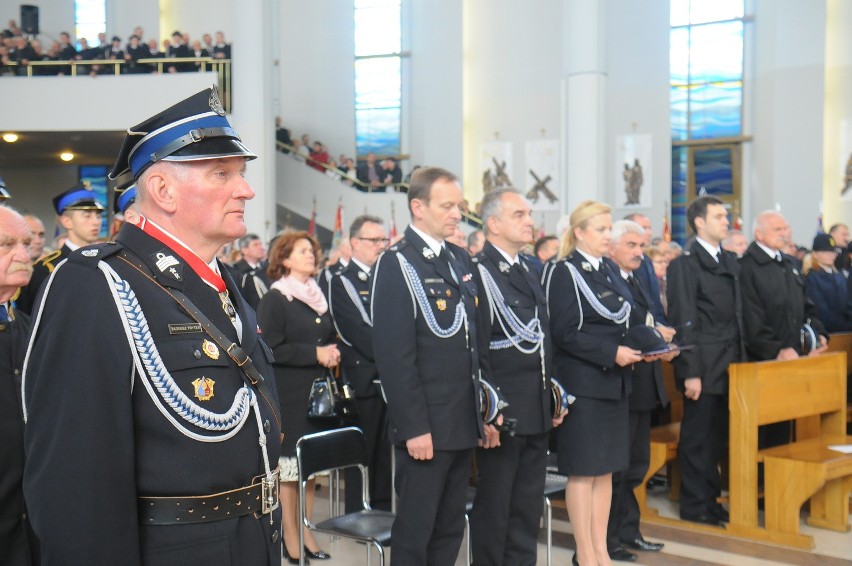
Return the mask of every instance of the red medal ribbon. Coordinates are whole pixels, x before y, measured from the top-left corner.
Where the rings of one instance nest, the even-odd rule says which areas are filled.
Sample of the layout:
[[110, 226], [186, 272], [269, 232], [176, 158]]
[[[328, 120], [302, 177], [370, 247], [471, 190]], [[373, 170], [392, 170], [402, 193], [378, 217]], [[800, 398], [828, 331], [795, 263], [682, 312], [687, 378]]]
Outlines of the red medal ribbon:
[[222, 277], [214, 271], [196, 254], [158, 227], [152, 222], [143, 217], [137, 226], [145, 232], [145, 233], [159, 241], [171, 249], [187, 263], [199, 277], [220, 293], [226, 292], [226, 286]]

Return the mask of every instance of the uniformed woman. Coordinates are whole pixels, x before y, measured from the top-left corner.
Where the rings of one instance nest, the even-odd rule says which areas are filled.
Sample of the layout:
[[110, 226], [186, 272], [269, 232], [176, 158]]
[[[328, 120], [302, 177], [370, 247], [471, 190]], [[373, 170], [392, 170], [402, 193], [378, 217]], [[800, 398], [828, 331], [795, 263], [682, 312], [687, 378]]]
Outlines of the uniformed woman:
[[[274, 369], [281, 407], [283, 442], [280, 461], [280, 495], [284, 528], [285, 556], [292, 564], [299, 564], [298, 503], [298, 472], [295, 456], [296, 441], [303, 435], [325, 430], [323, 424], [307, 419], [308, 398], [314, 379], [323, 375], [324, 369], [338, 365], [341, 355], [335, 343], [335, 331], [326, 300], [314, 276], [320, 249], [316, 241], [305, 232], [291, 232], [278, 237], [270, 253], [268, 274], [273, 283], [258, 305], [258, 321], [264, 340], [274, 353]], [[331, 558], [328, 554], [320, 550], [310, 531], [305, 530], [304, 535], [306, 556], [316, 559]], [[312, 513], [315, 481], [311, 479], [306, 488], [308, 518]]]
[[566, 489], [568, 512], [578, 547], [572, 563], [610, 565], [606, 537], [612, 486], [612, 473], [626, 468], [628, 464], [628, 405], [630, 365], [643, 360], [639, 352], [620, 344], [631, 321], [631, 308], [618, 281], [619, 273], [602, 259], [608, 250], [612, 220], [609, 205], [589, 200], [581, 203], [570, 215], [570, 228], [565, 234], [557, 263], [546, 282], [552, 340], [554, 345], [557, 377], [567, 391], [577, 397], [557, 434], [559, 472], [568, 476]]

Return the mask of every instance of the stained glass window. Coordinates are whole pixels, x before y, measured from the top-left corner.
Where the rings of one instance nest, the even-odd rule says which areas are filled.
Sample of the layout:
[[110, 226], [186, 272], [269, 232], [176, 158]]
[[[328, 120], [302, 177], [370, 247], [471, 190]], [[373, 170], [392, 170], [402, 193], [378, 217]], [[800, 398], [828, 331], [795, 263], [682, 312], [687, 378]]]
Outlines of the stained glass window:
[[80, 49], [79, 38], [86, 38], [89, 46], [97, 46], [98, 33], [106, 33], [106, 4], [105, 0], [75, 0], [75, 37], [78, 42], [76, 47]]
[[381, 155], [396, 155], [400, 153], [401, 109], [401, 11], [400, 0], [355, 0], [355, 94], [356, 150], [359, 157], [371, 152]]

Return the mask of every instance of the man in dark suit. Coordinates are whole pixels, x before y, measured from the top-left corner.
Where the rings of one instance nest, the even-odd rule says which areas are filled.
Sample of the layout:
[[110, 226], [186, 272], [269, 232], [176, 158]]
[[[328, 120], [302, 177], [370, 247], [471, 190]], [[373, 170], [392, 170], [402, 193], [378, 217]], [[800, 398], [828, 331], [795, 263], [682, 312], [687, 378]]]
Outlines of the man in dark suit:
[[236, 282], [244, 299], [256, 312], [258, 303], [268, 290], [271, 283], [267, 274], [268, 262], [266, 258], [268, 252], [257, 234], [248, 234], [239, 240], [239, 247], [242, 258], [231, 267]]
[[38, 563], [35, 539], [30, 530], [25, 507], [23, 490], [24, 450], [24, 432], [20, 390], [22, 369], [26, 350], [30, 319], [25, 313], [17, 312], [11, 307], [10, 300], [20, 287], [28, 283], [31, 272], [28, 248], [32, 236], [25, 220], [14, 210], [5, 206], [0, 206], [0, 236], [4, 243], [0, 248], [0, 462], [4, 462], [0, 468], [0, 564], [12, 566], [27, 566]]
[[542, 513], [549, 429], [562, 422], [562, 415], [553, 420], [550, 396], [550, 378], [553, 372], [546, 299], [534, 266], [520, 255], [520, 250], [532, 241], [534, 224], [529, 205], [514, 188], [496, 188], [485, 195], [482, 205], [483, 227], [486, 241], [481, 253], [476, 257], [483, 287], [480, 297], [480, 346], [488, 351], [485, 373], [490, 376], [490, 383], [502, 393], [509, 405], [504, 412], [505, 419], [514, 419], [514, 434], [501, 433], [498, 446], [490, 449], [478, 448], [476, 455], [479, 475], [474, 506], [470, 519], [473, 555], [477, 565], [535, 564], [539, 524]]
[[395, 445], [396, 469], [397, 514], [393, 529], [393, 563], [403, 565], [447, 565], [455, 562], [463, 536], [466, 493], [473, 448], [484, 435], [479, 399], [479, 359], [476, 322], [480, 291], [474, 269], [466, 251], [444, 240], [453, 234], [460, 220], [461, 189], [455, 175], [440, 168], [422, 168], [413, 175], [408, 200], [412, 220], [403, 240], [382, 255], [374, 270], [372, 311], [374, 359], [387, 397], [390, 441]]
[[745, 360], [742, 301], [739, 282], [740, 273], [735, 254], [721, 250], [721, 241], [726, 237], [729, 223], [724, 203], [715, 197], [699, 197], [687, 209], [687, 221], [697, 236], [690, 249], [671, 263], [667, 272], [668, 320], [680, 335], [679, 344], [696, 345], [694, 349], [682, 352], [674, 361], [677, 388], [684, 394], [684, 412], [678, 449], [682, 478], [680, 498], [680, 515], [682, 519], [714, 525], [727, 521], [728, 513], [716, 500], [722, 490], [718, 467], [724, 452], [728, 435], [728, 364]]
[[[663, 325], [667, 322], [665, 310], [660, 299], [660, 291], [659, 284], [654, 269], [652, 260], [648, 256], [643, 253], [641, 266], [634, 272], [634, 276], [638, 279], [643, 288], [647, 290], [651, 302], [650, 307], [650, 311], [656, 321]], [[644, 249], [650, 248], [653, 235], [651, 221], [647, 216], [639, 213], [633, 213], [625, 216], [624, 220], [632, 220], [643, 228], [644, 236]]]
[[139, 223], [123, 223], [115, 242], [81, 248], [53, 272], [49, 289], [40, 297], [23, 378], [26, 459], [24, 489], [30, 519], [41, 546], [42, 564], [165, 564], [204, 565], [234, 561], [253, 566], [281, 566], [277, 468], [281, 442], [279, 402], [271, 368], [272, 353], [260, 339], [254, 314], [215, 254], [225, 244], [246, 234], [242, 210], [255, 193], [244, 179], [246, 161], [255, 157], [240, 141], [226, 117], [215, 86], [202, 91], [130, 129], [109, 177], [115, 179], [129, 172], [137, 182]]
[[40, 289], [57, 265], [69, 256], [71, 252], [82, 246], [90, 245], [99, 239], [102, 222], [102, 217], [105, 207], [97, 198], [96, 194], [86, 186], [77, 185], [54, 197], [53, 203], [60, 225], [67, 230], [67, 239], [61, 248], [44, 256], [35, 263], [29, 284], [22, 288], [15, 304], [18, 310], [30, 314]]
[[386, 187], [381, 184], [384, 177], [384, 172], [382, 167], [377, 163], [375, 154], [369, 152], [365, 161], [359, 162], [357, 168], [357, 179], [363, 184], [358, 186], [360, 190], [364, 190], [370, 192], [385, 192]]
[[[338, 335], [344, 377], [354, 389], [358, 418], [357, 424], [363, 429], [367, 444], [370, 484], [369, 489], [371, 505], [375, 508], [390, 510], [391, 493], [390, 448], [386, 441], [386, 409], [379, 387], [375, 382], [379, 377], [374, 361], [372, 335], [373, 331], [370, 315], [370, 274], [379, 256], [387, 246], [388, 240], [380, 218], [363, 214], [355, 219], [350, 228], [350, 238], [352, 253], [349, 263], [332, 277], [328, 301]], [[355, 468], [347, 471], [345, 478], [346, 487], [345, 500], [347, 512], [361, 508], [361, 473]]]
[[[658, 401], [664, 406], [669, 402], [664, 386], [660, 361], [637, 363], [633, 365], [632, 380], [632, 391], [629, 398], [629, 468], [613, 475], [613, 493], [608, 530], [607, 545], [611, 558], [618, 560], [635, 560], [635, 556], [624, 548], [645, 551], [660, 551], [664, 544], [645, 541], [639, 529], [640, 513], [638, 504], [633, 491], [643, 480], [650, 462], [650, 441], [651, 413], [656, 409]], [[644, 231], [642, 226], [630, 220], [621, 220], [613, 224], [610, 241], [612, 269], [629, 288], [629, 295], [633, 309], [642, 314], [646, 325], [656, 327], [667, 342], [671, 342], [675, 333], [673, 329], [657, 323], [651, 312], [650, 292], [636, 275], [642, 268], [643, 256]], [[674, 356], [667, 354], [669, 359]]]
[[[781, 250], [785, 247], [788, 230], [787, 222], [779, 212], [772, 210], [759, 214], [755, 219], [754, 230], [755, 241], [750, 244], [740, 261], [741, 281], [745, 327], [744, 340], [749, 361], [778, 360], [794, 359], [809, 353], [802, 350], [801, 331], [803, 324], [809, 322], [819, 338], [820, 346], [813, 351], [814, 355], [826, 351], [828, 334], [818, 317], [816, 307], [806, 294], [804, 277]], [[759, 443], [762, 448], [789, 442], [791, 429], [788, 421], [762, 426], [759, 432]]]

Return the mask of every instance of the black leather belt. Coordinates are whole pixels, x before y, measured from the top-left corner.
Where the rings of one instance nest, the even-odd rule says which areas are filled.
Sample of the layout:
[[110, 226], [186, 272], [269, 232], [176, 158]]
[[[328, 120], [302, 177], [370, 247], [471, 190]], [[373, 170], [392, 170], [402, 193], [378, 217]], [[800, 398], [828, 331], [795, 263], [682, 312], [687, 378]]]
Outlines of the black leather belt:
[[253, 513], [257, 517], [270, 513], [278, 507], [278, 475], [277, 470], [270, 481], [264, 478], [258, 483], [228, 491], [204, 496], [166, 497], [156, 497], [142, 496], [138, 498], [139, 507], [140, 525], [167, 525], [204, 523], [236, 518]]

